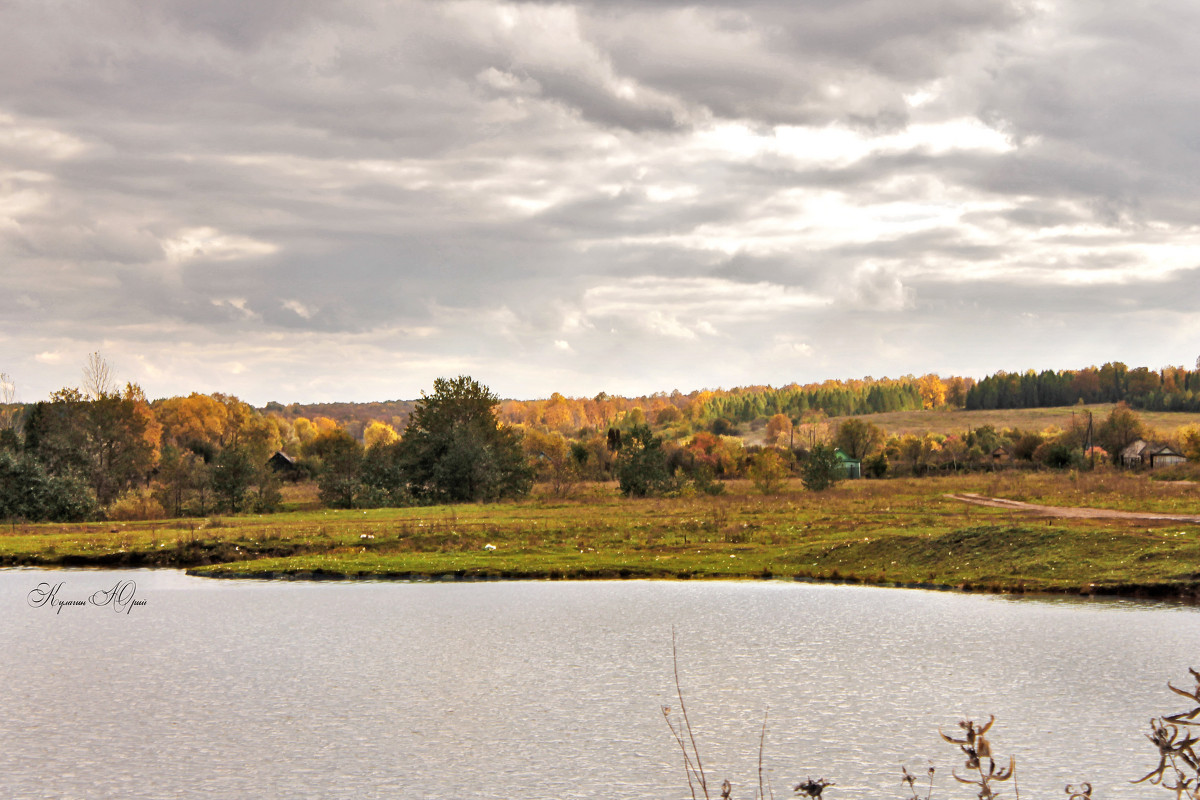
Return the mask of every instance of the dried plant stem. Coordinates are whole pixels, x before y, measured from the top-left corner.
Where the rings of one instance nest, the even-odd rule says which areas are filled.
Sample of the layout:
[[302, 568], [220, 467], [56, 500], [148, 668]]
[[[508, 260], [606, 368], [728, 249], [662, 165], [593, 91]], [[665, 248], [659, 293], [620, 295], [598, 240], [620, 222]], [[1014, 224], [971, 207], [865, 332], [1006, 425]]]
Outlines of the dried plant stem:
[[[684, 747], [685, 763], [689, 771], [689, 786], [692, 787], [692, 773], [694, 773], [699, 784], [704, 798], [709, 799], [706, 780], [693, 730], [688, 717], [682, 693], [678, 667], [676, 633], [673, 627], [672, 632], [672, 651], [674, 678], [684, 727], [691, 745], [694, 762], [694, 768], [688, 756], [687, 748]], [[693, 787], [692, 794], [695, 799], [695, 791]]]
[[[764, 792], [763, 758], [765, 742], [765, 736], [768, 714], [764, 711], [764, 719], [760, 735], [760, 745], [758, 755], [759, 800], [766, 800], [766, 796]], [[771, 796], [773, 797], [773, 791]]]

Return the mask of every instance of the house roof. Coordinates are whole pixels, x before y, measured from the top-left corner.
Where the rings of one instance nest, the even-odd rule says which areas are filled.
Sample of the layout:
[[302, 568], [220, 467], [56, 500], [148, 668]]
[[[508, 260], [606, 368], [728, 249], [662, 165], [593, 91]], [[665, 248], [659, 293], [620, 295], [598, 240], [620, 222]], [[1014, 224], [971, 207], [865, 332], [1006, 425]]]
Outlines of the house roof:
[[1173, 456], [1184, 457], [1168, 444], [1151, 442], [1141, 439], [1137, 439], [1121, 451], [1121, 457], [1126, 459], [1159, 456]]

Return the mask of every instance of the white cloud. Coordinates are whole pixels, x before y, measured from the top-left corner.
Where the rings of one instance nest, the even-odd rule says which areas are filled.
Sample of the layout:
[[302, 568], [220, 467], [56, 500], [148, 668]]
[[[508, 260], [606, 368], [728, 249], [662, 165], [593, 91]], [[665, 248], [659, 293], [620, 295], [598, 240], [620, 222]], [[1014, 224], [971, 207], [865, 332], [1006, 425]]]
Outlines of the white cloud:
[[314, 313], [313, 309], [297, 300], [291, 299], [282, 302], [282, 307], [305, 319], [311, 319]]
[[196, 259], [219, 261], [231, 261], [272, 254], [279, 249], [276, 245], [256, 240], [250, 237], [234, 234], [223, 233], [211, 227], [189, 228], [181, 231], [175, 237], [162, 241], [162, 247], [168, 258], [174, 261], [185, 261]]

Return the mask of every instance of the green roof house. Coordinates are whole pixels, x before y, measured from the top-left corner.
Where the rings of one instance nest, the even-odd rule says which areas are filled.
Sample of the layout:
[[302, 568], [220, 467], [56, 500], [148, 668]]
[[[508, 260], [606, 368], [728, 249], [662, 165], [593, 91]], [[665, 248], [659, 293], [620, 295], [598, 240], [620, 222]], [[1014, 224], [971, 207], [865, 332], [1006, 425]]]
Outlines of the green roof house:
[[835, 455], [839, 464], [845, 472], [845, 478], [858, 479], [862, 477], [862, 464], [861, 459], [855, 459], [851, 457], [839, 448], [835, 450]]

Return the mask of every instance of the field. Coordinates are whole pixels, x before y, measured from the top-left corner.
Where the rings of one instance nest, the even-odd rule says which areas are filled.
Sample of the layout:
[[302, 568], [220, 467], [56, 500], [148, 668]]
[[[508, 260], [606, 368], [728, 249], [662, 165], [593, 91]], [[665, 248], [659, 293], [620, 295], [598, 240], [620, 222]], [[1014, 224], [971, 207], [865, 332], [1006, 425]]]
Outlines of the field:
[[[898, 435], [929, 432], [947, 435], [961, 435], [971, 430], [990, 424], [998, 431], [1011, 428], [1033, 431], [1041, 431], [1052, 427], [1065, 430], [1071, 427], [1073, 416], [1084, 419], [1090, 411], [1097, 429], [1113, 409], [1114, 404], [1095, 404], [1091, 405], [1029, 409], [909, 411], [874, 414], [861, 417], [883, 428], [890, 434]], [[1164, 434], [1169, 434], [1181, 427], [1200, 424], [1200, 413], [1137, 411], [1138, 415], [1148, 426]], [[844, 418], [831, 418], [830, 423], [834, 426]]]
[[971, 493], [1056, 506], [1080, 506], [1181, 514], [1200, 513], [1200, 486], [1107, 471], [1088, 473], [1010, 472], [910, 479], [843, 482], [823, 493], [806, 492], [797, 482], [776, 496], [761, 496], [746, 482], [731, 482], [725, 495], [641, 500], [620, 498], [611, 484], [584, 484], [566, 499], [543, 494], [516, 503], [343, 511], [306, 509], [271, 515], [146, 522], [67, 525], [10, 525], [0, 536], [0, 565], [187, 567], [200, 576], [235, 577], [492, 579], [497, 578], [659, 578], [663, 579], [774, 578], [829, 580], [1019, 592], [1069, 592], [1186, 596], [1200, 593], [1200, 525], [1146, 520], [1045, 519], [1003, 509], [977, 507], [946, 497], [952, 493]]

